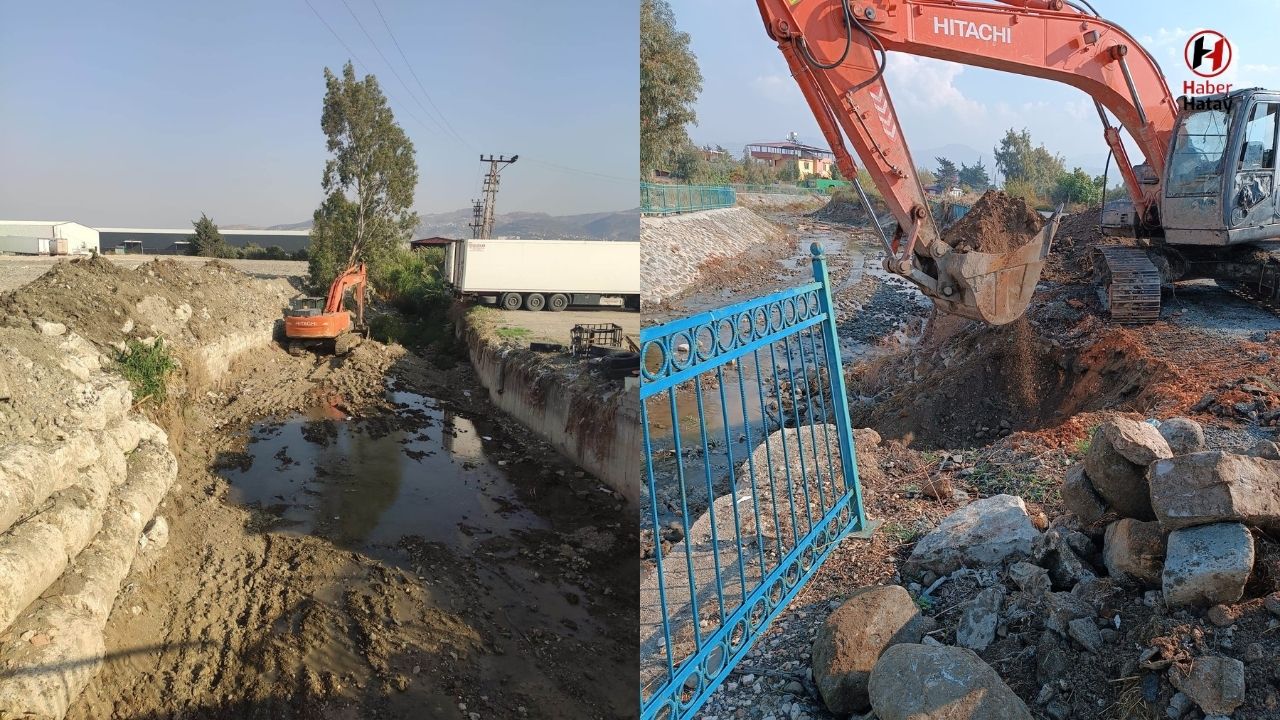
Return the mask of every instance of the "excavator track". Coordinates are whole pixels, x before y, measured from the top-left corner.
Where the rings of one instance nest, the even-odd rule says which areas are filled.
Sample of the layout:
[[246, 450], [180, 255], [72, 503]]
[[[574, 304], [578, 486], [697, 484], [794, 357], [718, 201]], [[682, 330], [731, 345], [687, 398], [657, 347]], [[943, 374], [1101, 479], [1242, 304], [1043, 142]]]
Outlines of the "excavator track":
[[1123, 324], [1138, 324], [1154, 322], [1159, 319], [1161, 299], [1161, 277], [1158, 269], [1143, 249], [1115, 245], [1099, 246], [1094, 249], [1094, 270], [1098, 293], [1104, 309], [1108, 310], [1112, 321]]
[[1237, 259], [1228, 277], [1215, 277], [1215, 282], [1224, 289], [1280, 316], [1280, 248], [1270, 249], [1253, 247], [1244, 258]]

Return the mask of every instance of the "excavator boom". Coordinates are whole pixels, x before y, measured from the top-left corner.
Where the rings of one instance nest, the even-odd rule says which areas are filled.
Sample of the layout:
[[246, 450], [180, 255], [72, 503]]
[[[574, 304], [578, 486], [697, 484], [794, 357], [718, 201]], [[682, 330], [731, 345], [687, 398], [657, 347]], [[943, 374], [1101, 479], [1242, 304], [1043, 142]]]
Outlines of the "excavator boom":
[[932, 218], [884, 76], [887, 51], [900, 52], [1059, 81], [1081, 89], [1095, 100], [1106, 138], [1141, 217], [1157, 223], [1160, 185], [1140, 176], [1105, 111], [1110, 111], [1137, 143], [1150, 167], [1162, 170], [1179, 111], [1155, 60], [1121, 27], [1062, 4], [1061, 0], [1008, 0], [1001, 4], [954, 0], [756, 0], [768, 34], [775, 40], [846, 177], [857, 177], [857, 168], [845, 142], [846, 136], [899, 224], [898, 238], [887, 268], [911, 280], [944, 311], [998, 325], [1012, 321], [1025, 312], [1056, 228], [1056, 216], [1033, 242], [1010, 253], [954, 252], [943, 240]]

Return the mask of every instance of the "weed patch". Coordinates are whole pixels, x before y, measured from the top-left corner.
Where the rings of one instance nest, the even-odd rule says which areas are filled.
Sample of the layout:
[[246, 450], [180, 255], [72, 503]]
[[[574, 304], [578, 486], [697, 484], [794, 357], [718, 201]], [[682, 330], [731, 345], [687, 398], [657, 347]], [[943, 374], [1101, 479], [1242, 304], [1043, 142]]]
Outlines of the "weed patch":
[[148, 344], [136, 339], [128, 340], [125, 349], [117, 352], [116, 361], [118, 370], [132, 385], [137, 403], [154, 400], [158, 403], [163, 403], [167, 396], [167, 376], [179, 367], [161, 338], [157, 338], [154, 343]]

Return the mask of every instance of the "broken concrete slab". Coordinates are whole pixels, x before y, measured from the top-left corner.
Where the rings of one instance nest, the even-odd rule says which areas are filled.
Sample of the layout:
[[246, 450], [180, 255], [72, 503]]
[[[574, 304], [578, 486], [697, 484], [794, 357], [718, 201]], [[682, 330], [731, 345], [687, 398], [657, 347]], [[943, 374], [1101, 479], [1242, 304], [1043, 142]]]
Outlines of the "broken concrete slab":
[[1169, 606], [1197, 605], [1202, 606], [1236, 602], [1242, 597], [1245, 584], [1252, 569], [1255, 554], [1253, 538], [1247, 527], [1239, 523], [1220, 523], [1176, 530], [1169, 534], [1166, 557], [1162, 578], [1163, 597]]
[[1124, 518], [1107, 526], [1104, 539], [1103, 559], [1109, 574], [1115, 579], [1132, 582], [1148, 588], [1160, 587], [1166, 549], [1165, 537], [1159, 522], [1143, 522], [1128, 518]]
[[1024, 501], [1016, 496], [1001, 494], [973, 502], [955, 511], [942, 520], [939, 526], [916, 544], [903, 572], [910, 574], [928, 570], [940, 575], [949, 574], [962, 567], [976, 567], [995, 566], [1010, 560], [1017, 560], [1029, 556], [1033, 542], [1039, 534], [1028, 515]]
[[1240, 522], [1270, 530], [1280, 530], [1280, 461], [1213, 450], [1159, 460], [1150, 467], [1149, 474], [1151, 504], [1157, 519], [1166, 530], [1222, 522]]
[[918, 643], [923, 639], [927, 624], [907, 591], [902, 587], [894, 585], [869, 587], [858, 590], [827, 618], [819, 630], [812, 649], [812, 665], [814, 681], [825, 704], [834, 713], [842, 715], [864, 711], [869, 707], [868, 682], [872, 669], [883, 652], [891, 646], [900, 643]]

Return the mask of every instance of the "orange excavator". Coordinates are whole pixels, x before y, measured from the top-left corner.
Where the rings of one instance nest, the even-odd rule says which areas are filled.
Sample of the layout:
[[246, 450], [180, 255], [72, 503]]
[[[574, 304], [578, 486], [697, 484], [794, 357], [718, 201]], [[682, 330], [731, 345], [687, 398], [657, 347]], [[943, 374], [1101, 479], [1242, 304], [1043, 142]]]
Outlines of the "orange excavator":
[[[293, 355], [309, 349], [317, 349], [343, 355], [360, 343], [364, 326], [363, 316], [367, 283], [366, 265], [362, 262], [353, 264], [334, 279], [325, 298], [307, 297], [295, 299], [286, 311], [283, 326], [286, 349]], [[347, 291], [352, 292], [357, 308], [354, 320], [351, 312], [343, 308]]]
[[[884, 73], [889, 52], [907, 53], [1061, 82], [1084, 91], [1094, 100], [1108, 146], [1130, 197], [1126, 203], [1109, 203], [1101, 219], [1108, 235], [1137, 238], [1135, 243], [1104, 242], [1093, 259], [1101, 297], [1116, 322], [1146, 322], [1159, 317], [1161, 289], [1180, 279], [1210, 278], [1267, 304], [1280, 305], [1280, 200], [1276, 165], [1280, 128], [1280, 92], [1203, 82], [1184, 84], [1182, 97], [1175, 99], [1155, 58], [1120, 26], [1099, 16], [1085, 0], [756, 0], [768, 35], [780, 48], [845, 177], [857, 179], [857, 168], [845, 142], [846, 136], [899, 224], [892, 239], [882, 236], [888, 255], [885, 267], [911, 281], [944, 312], [999, 325], [1018, 319], [1028, 306], [1058, 224], [1056, 215], [1034, 241], [1007, 253], [957, 252], [942, 240], [906, 144]], [[1225, 67], [1231, 49], [1224, 39], [1200, 38], [1187, 63]], [[1146, 159], [1134, 164], [1120, 136], [1123, 126]]]

